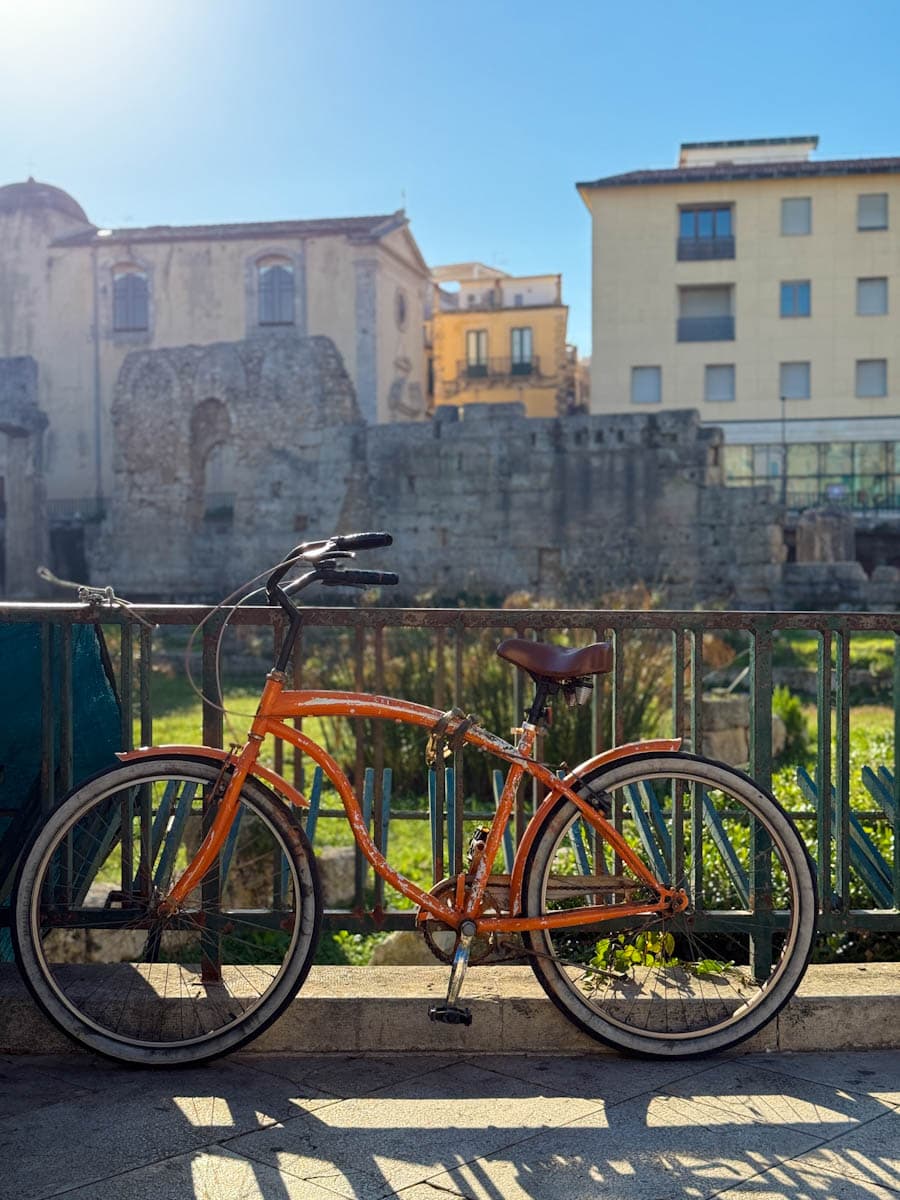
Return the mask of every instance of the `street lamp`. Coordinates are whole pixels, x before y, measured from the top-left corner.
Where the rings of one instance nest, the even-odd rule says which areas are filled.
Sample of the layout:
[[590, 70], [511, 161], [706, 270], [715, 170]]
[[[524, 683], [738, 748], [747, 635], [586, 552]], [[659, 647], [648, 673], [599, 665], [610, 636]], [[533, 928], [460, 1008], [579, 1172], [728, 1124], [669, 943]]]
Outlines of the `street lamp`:
[[787, 493], [787, 449], [786, 426], [786, 395], [782, 393], [780, 396], [781, 414], [781, 435], [782, 457], [781, 482], [781, 499], [782, 507], [786, 509]]

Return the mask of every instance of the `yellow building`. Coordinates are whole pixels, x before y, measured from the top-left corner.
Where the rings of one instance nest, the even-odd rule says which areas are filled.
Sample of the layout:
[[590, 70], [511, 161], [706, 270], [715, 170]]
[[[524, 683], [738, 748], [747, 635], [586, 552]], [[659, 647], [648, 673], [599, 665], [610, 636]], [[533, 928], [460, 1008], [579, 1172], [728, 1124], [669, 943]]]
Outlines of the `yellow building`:
[[774, 482], [797, 507], [826, 497], [859, 507], [900, 506], [900, 346], [897, 319], [900, 297], [900, 158], [818, 161], [811, 157], [819, 139], [800, 138], [684, 144], [675, 169], [637, 171], [577, 184], [593, 223], [593, 324], [591, 411], [622, 411], [639, 406], [699, 409], [702, 419], [726, 431], [725, 468], [730, 483]]
[[530, 417], [552, 417], [569, 410], [576, 402], [575, 351], [566, 344], [567, 307], [561, 301], [561, 275], [515, 277], [477, 262], [433, 268], [434, 290], [426, 338], [430, 360], [434, 406], [479, 403], [521, 402]]
[[196, 226], [101, 229], [92, 223], [76, 200], [62, 190], [33, 180], [0, 188], [0, 359], [27, 356], [36, 361], [38, 405], [50, 421], [45, 440], [44, 469], [52, 518], [100, 511], [113, 485], [111, 407], [124, 361], [131, 351], [325, 335], [333, 342], [353, 383], [361, 417], [372, 424], [426, 416], [426, 364], [421, 335], [430, 277], [403, 212], [375, 216]]

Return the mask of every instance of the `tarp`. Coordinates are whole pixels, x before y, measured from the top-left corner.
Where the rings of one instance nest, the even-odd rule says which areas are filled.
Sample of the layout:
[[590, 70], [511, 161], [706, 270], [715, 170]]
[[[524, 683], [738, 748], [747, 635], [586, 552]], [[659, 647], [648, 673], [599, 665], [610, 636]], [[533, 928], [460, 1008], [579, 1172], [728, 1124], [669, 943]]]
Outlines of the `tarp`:
[[[41, 627], [38, 623], [0, 624], [0, 845], [0, 904], [4, 909], [9, 903], [17, 861], [41, 816], [40, 781], [42, 747], [42, 652]], [[101, 647], [102, 631], [94, 625], [75, 625], [71, 628], [73, 785], [116, 761], [114, 755], [120, 747], [120, 710], [114, 687], [105, 667]], [[52, 684], [51, 711], [54, 717], [55, 797], [60, 801], [65, 790], [59, 772], [61, 715], [60, 692], [62, 643], [61, 629], [52, 628]], [[10, 956], [9, 930], [0, 929], [0, 961]]]

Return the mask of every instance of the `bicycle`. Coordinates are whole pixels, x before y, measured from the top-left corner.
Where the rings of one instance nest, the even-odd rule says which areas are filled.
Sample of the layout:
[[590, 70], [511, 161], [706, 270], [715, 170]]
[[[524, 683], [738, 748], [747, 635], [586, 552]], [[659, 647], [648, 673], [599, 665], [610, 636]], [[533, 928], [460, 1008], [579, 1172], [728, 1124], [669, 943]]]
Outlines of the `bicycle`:
[[[243, 746], [222, 750], [199, 746], [161, 746], [134, 750], [71, 793], [36, 834], [19, 869], [13, 931], [18, 960], [34, 999], [57, 1026], [85, 1047], [124, 1062], [153, 1065], [197, 1063], [234, 1050], [267, 1028], [293, 999], [310, 971], [321, 924], [322, 898], [313, 851], [295, 815], [307, 802], [292, 785], [258, 760], [266, 736], [282, 739], [318, 765], [338, 792], [358, 847], [376, 872], [417, 906], [417, 922], [440, 957], [434, 930], [452, 931], [454, 938], [446, 1000], [429, 1010], [433, 1021], [468, 1025], [472, 1014], [458, 1002], [471, 955], [524, 956], [553, 1003], [584, 1032], [625, 1052], [664, 1059], [724, 1051], [764, 1027], [792, 996], [807, 966], [816, 925], [817, 897], [809, 856], [791, 820], [768, 791], [734, 768], [682, 751], [679, 739], [657, 739], [609, 749], [561, 776], [533, 756], [551, 695], [576, 704], [588, 700], [595, 678], [612, 668], [612, 648], [603, 641], [574, 650], [510, 637], [496, 652], [533, 677], [535, 695], [513, 744], [491, 733], [457, 708], [444, 712], [406, 700], [346, 691], [288, 691], [286, 674], [303, 615], [289, 594], [313, 585], [365, 587], [396, 584], [396, 574], [348, 569], [343, 560], [393, 541], [387, 533], [362, 533], [299, 544], [265, 581], [267, 602], [287, 614], [287, 629]], [[349, 779], [329, 753], [289, 720], [326, 716], [390, 719], [423, 729], [438, 763], [443, 746], [476, 748], [506, 761], [509, 771], [492, 821], [472, 838], [466, 870], [426, 891], [393, 869], [374, 842]], [[493, 869], [524, 776], [537, 780], [546, 794], [524, 831], [508, 876]]]

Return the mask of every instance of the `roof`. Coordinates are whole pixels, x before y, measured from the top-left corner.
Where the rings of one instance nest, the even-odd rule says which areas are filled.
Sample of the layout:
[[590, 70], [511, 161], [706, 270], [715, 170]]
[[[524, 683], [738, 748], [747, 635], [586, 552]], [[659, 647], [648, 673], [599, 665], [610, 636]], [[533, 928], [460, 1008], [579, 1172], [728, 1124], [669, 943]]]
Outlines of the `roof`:
[[726, 140], [722, 141], [687, 142], [681, 143], [682, 150], [760, 147], [782, 145], [786, 146], [811, 144], [817, 147], [819, 139], [817, 135], [802, 136], [774, 137]]
[[86, 225], [90, 223], [83, 209], [68, 193], [52, 185], [36, 181], [32, 176], [25, 182], [15, 183], [0, 187], [0, 212], [12, 212], [24, 209], [52, 209], [62, 213]]
[[291, 237], [342, 236], [361, 241], [376, 240], [409, 223], [403, 209], [394, 213], [357, 217], [205, 225], [175, 226], [165, 225], [107, 230], [91, 229], [58, 238], [55, 245], [96, 244], [100, 243], [167, 242], [197, 240], [222, 240]]
[[431, 267], [432, 278], [437, 282], [473, 281], [485, 278], [501, 278], [508, 277], [508, 273], [498, 268], [479, 262], [465, 262]]
[[684, 167], [656, 170], [639, 170], [577, 183], [577, 189], [608, 188], [651, 185], [768, 179], [861, 175], [894, 174], [900, 173], [900, 157], [885, 158], [846, 159], [815, 161], [799, 161], [795, 160], [713, 164], [696, 167]]

